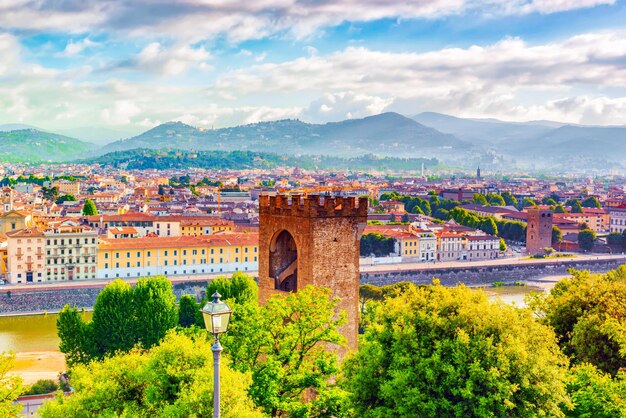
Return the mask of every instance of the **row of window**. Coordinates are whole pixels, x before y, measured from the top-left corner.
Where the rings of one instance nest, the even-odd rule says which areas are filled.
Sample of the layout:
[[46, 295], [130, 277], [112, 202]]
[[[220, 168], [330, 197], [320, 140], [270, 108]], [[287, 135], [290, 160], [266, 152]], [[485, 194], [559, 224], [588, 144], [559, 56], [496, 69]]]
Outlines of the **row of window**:
[[[198, 255], [198, 250], [196, 249], [191, 250], [191, 255]], [[182, 255], [188, 255], [188, 250], [187, 249], [182, 250]], [[163, 253], [164, 256], [169, 256], [169, 250], [164, 250]], [[136, 257], [141, 258], [141, 251], [136, 251]], [[104, 252], [104, 258], [107, 259], [109, 258], [109, 252]], [[115, 258], [120, 259], [120, 252], [115, 252]], [[178, 256], [178, 250], [173, 250], [173, 256]], [[146, 251], [146, 257], [151, 257], [151, 251]], [[126, 258], [131, 258], [131, 252], [126, 252]], [[210, 254], [214, 254], [216, 249], [210, 248]], [[201, 249], [201, 255], [205, 255], [206, 253], [205, 249]], [[239, 253], [239, 248], [235, 246], [235, 254]], [[248, 247], [244, 247], [244, 253], [248, 253]], [[219, 254], [223, 254], [223, 248], [219, 248]], [[258, 250], [257, 247], [254, 247], [254, 253], [257, 253]]]
[[[187, 270], [181, 270], [183, 271], [176, 270], [170, 271], [166, 270], [162, 273], [167, 276], [170, 273], [174, 275], [182, 274], [190, 274], [223, 272], [223, 268], [219, 268], [219, 270], [215, 268], [216, 269], [212, 268], [208, 269], [203, 269], [199, 270], [193, 269], [188, 273]], [[137, 272], [135, 277], [149, 276], [152, 274], [149, 272], [145, 273], [141, 272]], [[115, 277], [120, 278], [120, 274], [116, 272]], [[125, 277], [131, 277], [131, 273], [127, 273]], [[104, 277], [109, 278], [108, 272]], [[248, 269], [246, 266], [243, 271], [247, 271]], [[235, 271], [239, 271], [239, 268], [235, 268]]]
[[[67, 239], [67, 243], [68, 245], [77, 244], [81, 244], [80, 240], [83, 240], [82, 244], [89, 244], [89, 238], [75, 238], [74, 241], [71, 237]], [[47, 245], [66, 245], [65, 243], [65, 239], [47, 239]], [[95, 238], [91, 238], [91, 244], [96, 244], [96, 238], [94, 237]], [[18, 242], [19, 244], [19, 239]]]
[[[207, 264], [207, 259], [200, 259], [200, 264]], [[141, 267], [141, 262], [137, 261], [133, 267]], [[211, 257], [209, 264], [215, 264], [215, 259]], [[223, 264], [225, 259], [219, 258], [218, 264]], [[151, 262], [147, 260], [145, 267], [151, 267]], [[244, 257], [243, 262], [250, 262], [249, 257]], [[164, 260], [163, 266], [169, 266], [168, 260]], [[115, 268], [120, 268], [120, 262], [115, 262]], [[131, 262], [126, 262], [126, 268], [131, 268]], [[105, 263], [103, 268], [108, 269], [109, 267], [109, 263]], [[173, 260], [173, 264], [174, 266], [178, 265], [178, 260]], [[239, 257], [235, 257], [235, 263], [239, 263]], [[187, 260], [183, 260], [182, 265], [187, 265]], [[257, 262], [257, 258], [256, 255], [253, 259], [254, 262]], [[194, 259], [191, 264], [196, 264]]]

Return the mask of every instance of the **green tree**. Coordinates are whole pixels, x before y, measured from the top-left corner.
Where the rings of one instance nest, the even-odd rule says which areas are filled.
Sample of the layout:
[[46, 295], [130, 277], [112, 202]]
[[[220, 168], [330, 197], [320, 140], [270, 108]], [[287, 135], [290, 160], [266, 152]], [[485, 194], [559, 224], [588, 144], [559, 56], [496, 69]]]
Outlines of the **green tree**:
[[135, 327], [136, 332], [135, 337], [137, 342], [141, 343], [143, 347], [148, 348], [156, 344], [164, 337], [168, 330], [174, 327], [178, 324], [178, 309], [176, 305], [176, 298], [173, 292], [171, 282], [164, 276], [156, 276], [151, 278], [143, 278], [139, 279], [133, 292], [133, 304]]
[[506, 204], [504, 199], [501, 195], [497, 194], [487, 194], [487, 199], [489, 203], [489, 205], [494, 206], [505, 206]]
[[551, 241], [552, 245], [554, 245], [562, 241], [562, 233], [561, 229], [554, 225], [552, 227], [552, 236]]
[[582, 206], [579, 200], [574, 199], [574, 200], [572, 203], [570, 211], [572, 213], [583, 213], [584, 211]]
[[581, 202], [581, 206], [587, 208], [601, 208], [601, 204], [595, 196], [589, 196]]
[[593, 248], [596, 239], [596, 235], [594, 231], [590, 229], [584, 229], [578, 232], [578, 242], [581, 249], [589, 251]]
[[529, 207], [533, 207], [537, 206], [535, 201], [533, 199], [526, 197], [522, 200], [521, 207], [524, 208]]
[[202, 315], [200, 311], [200, 307], [196, 300], [195, 296], [191, 295], [182, 295], [179, 302], [179, 311], [178, 315], [179, 319], [179, 325], [183, 327], [189, 327], [195, 325], [200, 327], [204, 327], [204, 323]]
[[560, 345], [565, 354], [569, 355], [574, 363], [579, 364], [589, 362], [604, 372], [614, 374], [622, 367], [626, 367], [626, 265], [622, 265], [615, 270], [602, 275], [583, 271], [569, 270], [573, 277], [559, 281], [547, 296], [534, 298], [530, 304], [538, 316], [555, 330]]
[[136, 336], [136, 323], [134, 315], [133, 292], [132, 286], [119, 278], [110, 283], [99, 293], [94, 306], [92, 321], [94, 343], [98, 357], [118, 351], [129, 351], [137, 341]]
[[480, 229], [484, 232], [491, 235], [497, 236], [498, 234], [498, 229], [495, 221], [493, 217], [485, 217], [482, 221], [480, 225]]
[[54, 392], [58, 390], [59, 388], [58, 384], [54, 380], [48, 379], [39, 379], [29, 387], [27, 391], [24, 392], [24, 395], [35, 395], [46, 394]]
[[472, 200], [472, 203], [483, 205], [487, 205], [489, 204], [485, 195], [475, 193]]
[[507, 247], [505, 240], [502, 238], [500, 238], [500, 242], [499, 247], [500, 251], [502, 252], [506, 251]]
[[169, 280], [163, 276], [141, 278], [134, 289], [119, 278], [110, 283], [99, 293], [94, 306], [92, 321], [84, 324], [77, 310], [66, 305], [61, 312], [57, 321], [57, 327], [60, 340], [60, 350], [65, 353], [70, 366], [109, 356], [118, 351], [128, 351], [138, 344], [148, 348], [157, 343], [165, 334], [167, 330], [176, 326], [178, 322], [178, 310]]
[[395, 251], [395, 239], [383, 235], [375, 232], [362, 235], [360, 242], [360, 252], [361, 256], [371, 256], [372, 254], [377, 257], [381, 257], [386, 256]]
[[57, 333], [60, 339], [59, 348], [61, 352], [65, 354], [66, 363], [70, 367], [80, 363], [86, 363], [97, 356], [94, 345], [93, 328], [93, 323], [85, 323], [76, 307], [70, 307], [70, 305], [65, 305], [57, 317]]
[[223, 276], [210, 281], [207, 286], [207, 297], [211, 297], [216, 292], [220, 294], [223, 300], [232, 300], [239, 304], [257, 303], [258, 299], [258, 287], [252, 277], [241, 272], [235, 272], [230, 278]]
[[[337, 299], [331, 299], [330, 290], [308, 286], [295, 293], [290, 293], [285, 296], [277, 295], [270, 298], [264, 306], [259, 307], [253, 304], [233, 306], [234, 313], [230, 330], [223, 338], [224, 351], [232, 354], [232, 366], [242, 372], [251, 372], [253, 380], [249, 392], [255, 403], [271, 416], [313, 417], [313, 410], [320, 408], [319, 399], [341, 401], [341, 392], [332, 384], [331, 379], [338, 370], [336, 353], [331, 348], [345, 345], [345, 341], [338, 328], [346, 323], [345, 312], [336, 313]], [[317, 394], [317, 399], [311, 399], [311, 394]], [[334, 405], [326, 405], [326, 408], [335, 409]]]
[[391, 222], [396, 222], [396, 218], [395, 213], [394, 215], [393, 213], [389, 215], [388, 221]]
[[369, 318], [368, 311], [372, 311], [372, 303], [379, 301], [383, 299], [383, 295], [382, 290], [380, 287], [370, 284], [364, 284], [359, 287], [359, 304], [360, 308], [359, 327], [359, 331], [362, 332], [369, 323]]
[[546, 205], [554, 206], [558, 204], [558, 202], [554, 199], [550, 197], [545, 197], [542, 201], [543, 204]]
[[165, 195], [166, 194], [164, 186], [162, 184], [158, 186], [158, 195], [161, 196]]
[[76, 197], [74, 195], [70, 194], [66, 194], [56, 198], [55, 203], [57, 204], [61, 204], [67, 201], [77, 201]]
[[98, 215], [98, 211], [96, 206], [92, 199], [86, 199], [82, 210], [82, 215], [85, 216], [89, 216]]
[[626, 372], [622, 372], [612, 379], [610, 375], [602, 372], [592, 365], [588, 364], [583, 364], [572, 368], [567, 380], [567, 389], [571, 396], [573, 404], [573, 408], [565, 411], [567, 417], [576, 418], [584, 417], [605, 418], [626, 417]]
[[41, 190], [42, 192], [42, 197], [47, 200], [51, 201], [55, 201], [57, 198], [59, 194], [58, 188], [56, 186], [54, 187], [49, 188], [44, 186]]
[[502, 417], [563, 416], [559, 405], [569, 404], [564, 382], [568, 359], [561, 353], [550, 328], [537, 322], [531, 313], [499, 302], [490, 302], [484, 292], [463, 287], [449, 288], [437, 285], [426, 287], [412, 287], [399, 296], [385, 300], [376, 313], [376, 322], [367, 329], [358, 352], [344, 361], [344, 376], [343, 385], [351, 394], [356, 417], [436, 417], [497, 416]]
[[507, 191], [508, 192], [504, 192], [501, 194], [503, 199], [504, 199], [506, 205], [509, 206], [517, 206], [518, 204], [518, 202], [514, 195]]
[[10, 374], [9, 371], [13, 368], [15, 356], [12, 352], [0, 352], [0, 416], [5, 417], [16, 417], [21, 416], [22, 405], [13, 403], [13, 401], [19, 397], [22, 392], [22, 380], [20, 377]]
[[[97, 416], [112, 417], [207, 417], [213, 415], [213, 374], [211, 346], [212, 341], [207, 340], [205, 330], [197, 336], [176, 335], [172, 330], [161, 343], [148, 351], [137, 349], [85, 365], [79, 365], [72, 370], [72, 385], [75, 391], [71, 396], [58, 395], [55, 399], [47, 402], [37, 411], [42, 418], [72, 418]], [[223, 418], [260, 418], [264, 416], [254, 405], [247, 393], [251, 382], [250, 375], [232, 370], [226, 357], [221, 366], [221, 410]]]
[[401, 220], [402, 223], [410, 223], [410, 219], [408, 214], [404, 213], [406, 214], [402, 215]]
[[557, 204], [554, 208], [554, 213], [567, 213], [563, 205], [559, 204]]

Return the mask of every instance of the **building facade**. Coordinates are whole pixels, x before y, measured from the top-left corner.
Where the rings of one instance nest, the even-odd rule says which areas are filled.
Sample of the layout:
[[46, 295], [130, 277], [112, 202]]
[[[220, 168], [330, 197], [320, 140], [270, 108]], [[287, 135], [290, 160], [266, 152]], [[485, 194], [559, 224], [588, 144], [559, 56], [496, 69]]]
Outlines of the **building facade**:
[[45, 237], [43, 231], [37, 228], [26, 228], [13, 231], [7, 232], [7, 278], [9, 282], [13, 284], [37, 282], [43, 282], [45, 279]]
[[545, 210], [534, 208], [529, 208], [527, 218], [526, 247], [527, 253], [531, 255], [540, 254], [544, 254], [544, 248], [548, 248], [552, 246], [552, 212], [549, 210]]
[[44, 232], [46, 243], [45, 249], [46, 253], [46, 281], [80, 280], [95, 279], [97, 274], [97, 262], [98, 234], [97, 230], [82, 225], [74, 221], [66, 221], [52, 227]]

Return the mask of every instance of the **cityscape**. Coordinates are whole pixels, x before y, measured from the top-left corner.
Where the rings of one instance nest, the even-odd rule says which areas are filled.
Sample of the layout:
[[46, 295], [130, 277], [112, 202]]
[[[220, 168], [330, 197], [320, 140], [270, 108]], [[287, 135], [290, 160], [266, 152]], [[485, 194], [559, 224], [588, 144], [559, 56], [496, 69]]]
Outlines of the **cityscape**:
[[0, 416], [75, 417], [108, 416], [338, 418], [367, 417], [626, 417], [626, 42], [626, 3], [621, 0], [476, 2], [272, 1], [256, 3], [183, 0], [165, 3], [88, 0], [84, 2], [20, 2], [0, 4], [0, 182]]

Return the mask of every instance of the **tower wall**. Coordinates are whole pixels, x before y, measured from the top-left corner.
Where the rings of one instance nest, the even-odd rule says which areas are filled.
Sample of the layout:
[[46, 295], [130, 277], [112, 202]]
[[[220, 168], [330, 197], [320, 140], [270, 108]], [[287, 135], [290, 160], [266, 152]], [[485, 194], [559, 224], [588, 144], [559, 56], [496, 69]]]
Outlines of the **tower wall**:
[[[348, 198], [313, 195], [303, 197], [296, 194], [290, 198], [283, 195], [276, 196], [260, 196], [259, 255], [259, 299], [262, 304], [273, 294], [299, 290], [309, 285], [329, 288], [333, 296], [340, 298], [338, 308], [347, 311], [348, 323], [340, 330], [347, 339], [349, 349], [355, 349], [357, 344], [358, 324], [358, 298], [360, 237], [367, 220], [367, 198]], [[297, 253], [296, 260], [291, 262], [292, 253], [283, 258], [278, 252], [287, 247], [284, 243], [285, 236], [281, 231], [287, 231], [294, 240]]]
[[526, 240], [526, 247], [528, 254], [532, 255], [544, 253], [543, 249], [552, 246], [552, 212], [549, 210], [544, 210], [529, 208], [528, 212]]

